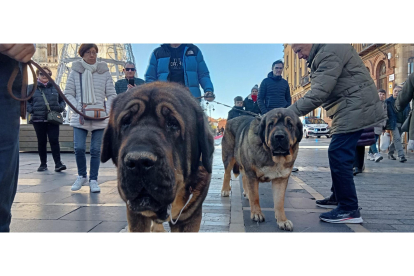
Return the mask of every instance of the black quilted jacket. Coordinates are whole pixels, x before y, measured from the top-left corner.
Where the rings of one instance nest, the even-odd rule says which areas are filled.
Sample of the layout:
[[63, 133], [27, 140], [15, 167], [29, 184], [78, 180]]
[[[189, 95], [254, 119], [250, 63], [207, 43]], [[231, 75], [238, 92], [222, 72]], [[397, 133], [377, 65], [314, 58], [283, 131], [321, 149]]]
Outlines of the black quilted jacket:
[[[63, 112], [66, 106], [66, 104], [63, 100], [59, 95], [55, 88], [49, 82], [46, 86], [43, 84], [38, 82], [37, 90], [35, 92], [32, 98], [28, 100], [27, 107], [27, 112], [32, 114], [32, 122], [42, 122], [47, 121], [47, 115], [48, 111], [43, 97], [41, 91], [45, 94], [46, 98], [49, 103], [50, 108], [52, 111]], [[32, 92], [33, 84], [28, 86], [28, 93]]]

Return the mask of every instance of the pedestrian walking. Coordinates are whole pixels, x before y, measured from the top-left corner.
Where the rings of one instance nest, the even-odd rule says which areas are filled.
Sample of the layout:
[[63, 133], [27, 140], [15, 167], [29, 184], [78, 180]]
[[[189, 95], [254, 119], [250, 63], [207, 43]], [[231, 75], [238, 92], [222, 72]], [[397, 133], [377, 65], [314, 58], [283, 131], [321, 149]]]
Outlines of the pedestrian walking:
[[35, 48], [34, 44], [0, 44], [0, 116], [1, 120], [0, 137], [0, 228], [0, 232], [9, 232], [11, 219], [11, 207], [13, 203], [17, 189], [19, 170], [19, 144], [20, 116], [20, 103], [12, 98], [7, 91], [7, 85], [14, 68], [18, 66], [19, 70], [12, 87], [12, 92], [18, 96], [22, 88], [22, 80], [21, 63], [28, 63], [35, 52]]
[[355, 157], [357, 143], [364, 129], [378, 124], [386, 118], [384, 113], [382, 104], [378, 97], [376, 87], [364, 64], [355, 49], [349, 44], [293, 44], [291, 49], [302, 59], [306, 59], [311, 71], [311, 90], [289, 107], [299, 116], [303, 116], [320, 106], [326, 109], [326, 115], [332, 119], [332, 125], [331, 130], [332, 138], [328, 151], [329, 162], [332, 180], [332, 195], [324, 200], [317, 200], [316, 204], [320, 207], [330, 208], [335, 207], [332, 211], [320, 214], [320, 220], [331, 223], [359, 223], [363, 222], [360, 212], [357, 195], [353, 178], [353, 165]]
[[[109, 69], [105, 62], [97, 62], [98, 48], [96, 44], [82, 44], [79, 49], [78, 53], [82, 60], [73, 62], [71, 71], [68, 78], [64, 93], [68, 99], [78, 110], [85, 109], [89, 107], [101, 110], [100, 112], [94, 112], [100, 117], [104, 117], [109, 113], [112, 101], [117, 96]], [[73, 128], [74, 134], [74, 146], [78, 173], [78, 177], [70, 189], [73, 191], [79, 190], [84, 184], [88, 183], [86, 158], [85, 154], [86, 148], [86, 139], [88, 132], [92, 133], [90, 149], [90, 169], [89, 180], [90, 192], [101, 192], [97, 182], [100, 163], [100, 154], [103, 132], [108, 123], [108, 119], [104, 120], [87, 120], [78, 114], [74, 112], [71, 116], [70, 124]]]
[[123, 93], [127, 91], [131, 88], [141, 85], [145, 83], [142, 79], [135, 77], [136, 72], [136, 68], [134, 63], [130, 61], [127, 61], [124, 66], [123, 71], [125, 75], [125, 78], [123, 79], [118, 80], [115, 84], [115, 89], [117, 94]]
[[214, 101], [214, 90], [209, 71], [203, 57], [201, 50], [193, 44], [162, 44], [161, 46], [155, 49], [151, 55], [149, 64], [145, 76], [145, 81], [148, 83], [156, 81], [167, 81], [179, 83], [189, 88], [189, 89], [193, 96], [197, 98], [201, 96], [200, 84], [204, 91], [204, 96], [207, 101]]
[[402, 163], [408, 161], [405, 157], [404, 151], [402, 145], [402, 134], [401, 127], [402, 125], [408, 117], [411, 108], [407, 105], [403, 110], [397, 111], [395, 107], [395, 102], [397, 98], [399, 93], [402, 89], [402, 86], [396, 85], [393, 90], [393, 94], [385, 101], [387, 105], [387, 112], [388, 118], [386, 128], [387, 130], [391, 130], [392, 134], [392, 141], [389, 147], [388, 159], [395, 160], [397, 159], [394, 156], [395, 150], [397, 150], [399, 161]]
[[246, 111], [252, 112], [257, 114], [261, 114], [261, 111], [258, 105], [257, 98], [258, 98], [259, 88], [257, 84], [251, 89], [251, 93], [244, 99], [244, 103], [243, 105]]
[[238, 96], [234, 98], [234, 107], [228, 112], [228, 116], [227, 121], [234, 118], [244, 115], [246, 115], [248, 114], [242, 111], [244, 111], [243, 106], [243, 98], [240, 96]]
[[[374, 127], [375, 141], [370, 147], [368, 152], [367, 159], [372, 161], [379, 162], [383, 159], [382, 155], [379, 152], [377, 146], [377, 142], [379, 138], [380, 135], [384, 132], [386, 124], [386, 120], [385, 120]], [[383, 89], [379, 89], [378, 92], [379, 98], [383, 105], [384, 113], [387, 114], [387, 104], [385, 103], [386, 95], [386, 91]]]
[[291, 98], [289, 85], [287, 81], [281, 77], [284, 68], [284, 64], [280, 59], [272, 64], [272, 70], [265, 79], [261, 82], [259, 90], [258, 97], [257, 101], [262, 114], [265, 114], [272, 109], [277, 108], [288, 108], [291, 104]]
[[[57, 124], [49, 123], [47, 117], [49, 110], [61, 113], [65, 110], [66, 104], [58, 93], [56, 89], [44, 74], [37, 69], [36, 71], [37, 81], [37, 88], [32, 98], [29, 99], [27, 103], [27, 112], [31, 115], [30, 123], [32, 123], [35, 130], [38, 142], [38, 152], [40, 159], [40, 165], [37, 171], [43, 171], [47, 170], [47, 139], [49, 141], [55, 166], [55, 171], [59, 172], [66, 169], [66, 167], [61, 161], [59, 139], [59, 132], [60, 126]], [[52, 71], [46, 66], [41, 67], [52, 77]], [[32, 84], [28, 86], [28, 92], [32, 91], [34, 85]]]
[[[404, 85], [395, 102], [395, 108], [397, 112], [400, 112], [407, 109], [407, 106], [409, 109], [409, 102], [414, 103], [414, 73], [412, 73], [408, 78]], [[409, 138], [410, 140], [414, 140], [414, 122], [412, 112], [411, 114], [409, 126]]]

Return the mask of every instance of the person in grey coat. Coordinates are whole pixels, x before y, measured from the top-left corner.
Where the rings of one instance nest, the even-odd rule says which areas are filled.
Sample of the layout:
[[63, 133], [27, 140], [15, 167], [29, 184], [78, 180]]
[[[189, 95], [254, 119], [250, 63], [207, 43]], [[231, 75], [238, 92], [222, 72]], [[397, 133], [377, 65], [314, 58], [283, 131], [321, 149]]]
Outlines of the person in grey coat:
[[[399, 94], [395, 103], [395, 109], [399, 112], [400, 112], [406, 109], [410, 102], [410, 100], [412, 104], [414, 101], [414, 73], [412, 73], [404, 84], [402, 90]], [[414, 140], [414, 122], [412, 112], [411, 112], [410, 116], [411, 116], [409, 128], [409, 138], [410, 140]], [[412, 108], [414, 108], [413, 105]]]
[[332, 119], [332, 125], [331, 129], [332, 139], [328, 150], [328, 154], [332, 180], [332, 195], [326, 199], [316, 201], [317, 206], [327, 208], [336, 208], [331, 211], [320, 215], [320, 220], [331, 223], [359, 223], [363, 222], [360, 214], [357, 195], [353, 178], [353, 165], [355, 157], [357, 143], [364, 129], [378, 124], [386, 118], [383, 110], [383, 106], [378, 97], [376, 86], [360, 57], [351, 44], [293, 44], [292, 48], [299, 58], [306, 59], [311, 70], [311, 90], [288, 108], [295, 112], [299, 116], [304, 116], [321, 105], [326, 111], [326, 115]]

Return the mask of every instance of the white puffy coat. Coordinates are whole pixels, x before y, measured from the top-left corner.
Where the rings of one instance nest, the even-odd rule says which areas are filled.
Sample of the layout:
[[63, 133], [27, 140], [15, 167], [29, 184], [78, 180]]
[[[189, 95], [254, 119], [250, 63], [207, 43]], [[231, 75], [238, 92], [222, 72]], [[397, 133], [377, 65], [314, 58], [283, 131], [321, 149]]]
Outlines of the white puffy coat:
[[[96, 100], [96, 104], [102, 105], [105, 103], [107, 115], [109, 113], [113, 99], [117, 96], [112, 78], [107, 65], [105, 62], [98, 62], [97, 69], [92, 75]], [[69, 75], [66, 85], [64, 93], [70, 102], [81, 112], [80, 78], [78, 75], [84, 73], [85, 70], [80, 61], [75, 61], [72, 65], [72, 69]], [[83, 125], [80, 124], [79, 118], [79, 114], [74, 112], [71, 116], [70, 125], [73, 127], [81, 128], [90, 131], [100, 129], [104, 129], [108, 123], [108, 119], [96, 121], [92, 120], [85, 120]]]

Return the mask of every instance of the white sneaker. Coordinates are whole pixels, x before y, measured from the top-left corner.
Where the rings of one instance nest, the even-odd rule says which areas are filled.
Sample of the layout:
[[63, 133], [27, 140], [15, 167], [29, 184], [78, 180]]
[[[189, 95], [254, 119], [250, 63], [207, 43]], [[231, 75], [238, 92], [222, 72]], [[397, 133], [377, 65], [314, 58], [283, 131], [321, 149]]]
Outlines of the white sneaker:
[[90, 186], [90, 192], [93, 193], [99, 193], [101, 191], [99, 185], [98, 187], [98, 182], [96, 180], [92, 180], [89, 182]]
[[374, 161], [375, 159], [373, 154], [372, 153], [368, 153], [367, 155], [367, 159], [371, 161]]
[[76, 191], [80, 189], [81, 189], [82, 185], [85, 185], [83, 184], [87, 183], [87, 177], [78, 176], [76, 181], [75, 182], [72, 186], [71, 189], [72, 191]]
[[380, 162], [383, 158], [380, 153], [375, 153], [374, 156], [375, 162]]

